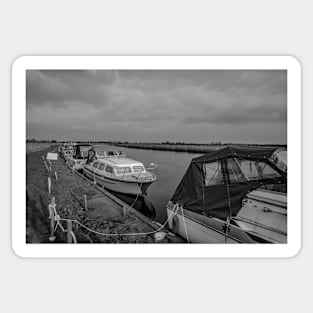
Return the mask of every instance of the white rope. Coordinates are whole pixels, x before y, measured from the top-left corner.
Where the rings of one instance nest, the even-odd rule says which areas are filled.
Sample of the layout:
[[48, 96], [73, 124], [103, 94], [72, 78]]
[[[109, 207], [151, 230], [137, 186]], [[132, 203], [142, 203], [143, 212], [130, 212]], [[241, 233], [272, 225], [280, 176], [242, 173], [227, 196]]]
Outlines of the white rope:
[[133, 209], [133, 207], [135, 204], [138, 198], [141, 193], [141, 190], [143, 182], [141, 182], [140, 185], [139, 192], [137, 194], [135, 199], [131, 205], [127, 207], [127, 212], [126, 210], [124, 211], [126, 216], [132, 207]]
[[73, 239], [75, 245], [76, 243], [77, 245], [77, 240], [75, 235], [73, 231], [68, 232], [70, 233]]
[[158, 232], [165, 227], [171, 217], [174, 213], [174, 208], [173, 210], [170, 214], [165, 222], [156, 230], [150, 232], [132, 233], [117, 233], [113, 234], [103, 233], [96, 231], [86, 226], [80, 222], [76, 220], [63, 218], [59, 218], [59, 215], [58, 217], [59, 221], [71, 221], [78, 224], [79, 225], [90, 232], [94, 233], [98, 235], [107, 236], [136, 236], [147, 235], [151, 235]]
[[189, 240], [189, 238], [186, 225], [185, 217], [183, 212], [183, 208], [181, 205], [181, 210], [183, 219], [184, 225], [186, 236], [187, 242], [190, 243]]

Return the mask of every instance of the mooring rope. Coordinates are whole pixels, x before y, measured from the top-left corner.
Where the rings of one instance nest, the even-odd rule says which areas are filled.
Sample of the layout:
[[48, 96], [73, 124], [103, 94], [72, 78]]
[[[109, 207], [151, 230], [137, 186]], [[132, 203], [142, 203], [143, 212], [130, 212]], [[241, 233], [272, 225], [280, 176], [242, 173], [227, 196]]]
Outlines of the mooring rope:
[[104, 233], [96, 231], [86, 226], [80, 222], [74, 219], [60, 218], [60, 216], [58, 214], [56, 218], [58, 223], [61, 221], [71, 221], [78, 224], [79, 225], [90, 232], [94, 233], [98, 235], [107, 236], [137, 236], [150, 235], [154, 234], [158, 232], [165, 227], [169, 220], [176, 210], [175, 207], [169, 215], [166, 221], [156, 230], [150, 232], [128, 233], [116, 233], [112, 234], [108, 233]]
[[185, 229], [187, 242], [190, 243], [189, 240], [189, 238], [186, 225], [185, 216], [183, 212], [183, 208], [181, 205], [181, 209], [184, 225], [184, 227]]
[[141, 193], [143, 181], [142, 183], [141, 181], [140, 185], [139, 190], [137, 194], [135, 199], [131, 205], [127, 207], [127, 209], [125, 211], [125, 215], [128, 214], [131, 209], [132, 209], [136, 202], [138, 198]]

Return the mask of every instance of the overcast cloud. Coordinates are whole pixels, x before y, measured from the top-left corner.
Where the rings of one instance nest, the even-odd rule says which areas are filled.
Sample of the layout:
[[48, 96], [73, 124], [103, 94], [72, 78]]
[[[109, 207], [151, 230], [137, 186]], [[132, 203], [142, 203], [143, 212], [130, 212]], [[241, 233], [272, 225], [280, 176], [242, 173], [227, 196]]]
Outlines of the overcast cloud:
[[206, 70], [196, 71], [181, 70], [177, 71], [134, 70], [111, 71], [44, 70], [46, 71], [27, 71], [27, 138], [67, 140], [104, 140], [149, 142], [166, 141], [203, 142], [219, 141], [228, 142], [271, 143], [285, 144], [287, 140], [287, 75], [286, 71], [210, 71]]

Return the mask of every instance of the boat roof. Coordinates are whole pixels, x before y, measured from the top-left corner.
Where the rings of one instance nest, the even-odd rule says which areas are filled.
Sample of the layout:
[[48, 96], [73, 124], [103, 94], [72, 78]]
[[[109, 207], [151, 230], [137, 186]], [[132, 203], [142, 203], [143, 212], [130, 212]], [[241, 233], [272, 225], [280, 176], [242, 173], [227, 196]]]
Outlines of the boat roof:
[[193, 159], [192, 162], [198, 163], [207, 162], [214, 162], [218, 160], [226, 159], [232, 157], [239, 158], [243, 158], [251, 160], [269, 159], [277, 149], [276, 147], [251, 146], [250, 146], [230, 145], [222, 148], [211, 152], [199, 157]]
[[142, 166], [144, 165], [140, 162], [129, 158], [127, 158], [108, 157], [104, 158], [95, 160], [98, 162], [107, 164], [113, 166]]
[[77, 147], [84, 147], [85, 146], [90, 147], [93, 145], [86, 143], [79, 143], [74, 145]]

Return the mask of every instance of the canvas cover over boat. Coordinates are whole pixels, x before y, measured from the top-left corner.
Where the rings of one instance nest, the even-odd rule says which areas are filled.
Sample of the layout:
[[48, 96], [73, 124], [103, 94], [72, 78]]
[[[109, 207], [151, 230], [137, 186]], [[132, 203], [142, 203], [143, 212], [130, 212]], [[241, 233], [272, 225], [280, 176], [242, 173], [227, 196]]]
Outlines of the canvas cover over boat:
[[236, 216], [242, 206], [242, 201], [247, 193], [258, 188], [282, 192], [286, 192], [287, 177], [285, 172], [280, 169], [273, 163], [272, 157], [277, 148], [254, 146], [239, 146], [231, 145], [193, 159], [171, 199], [172, 203], [177, 203], [181, 205], [186, 209], [207, 216], [225, 219], [229, 216]]
[[78, 144], [74, 146], [74, 150], [73, 157], [75, 159], [86, 159], [88, 156], [88, 151], [93, 147], [89, 144]]

